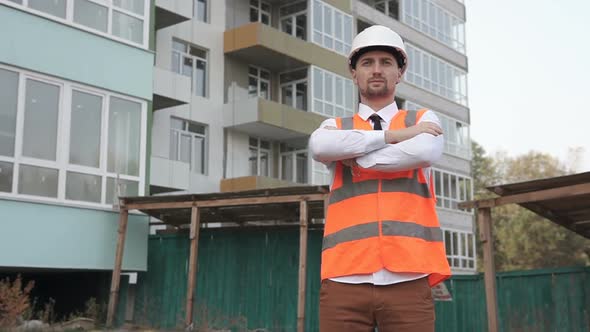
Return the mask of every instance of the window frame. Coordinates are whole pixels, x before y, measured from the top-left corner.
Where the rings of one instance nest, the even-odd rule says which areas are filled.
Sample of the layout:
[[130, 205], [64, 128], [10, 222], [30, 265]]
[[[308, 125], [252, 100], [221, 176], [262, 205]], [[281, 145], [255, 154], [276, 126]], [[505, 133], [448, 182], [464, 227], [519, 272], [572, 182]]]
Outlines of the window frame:
[[[310, 180], [309, 154], [307, 149], [299, 149], [288, 146], [286, 143], [282, 143], [279, 149], [279, 169], [278, 179], [282, 180], [300, 184], [308, 184]], [[303, 153], [305, 156], [305, 176], [306, 178], [304, 182], [298, 182], [297, 179], [297, 155]], [[283, 174], [283, 157], [290, 155], [292, 158], [292, 173], [288, 176]], [[283, 151], [283, 149], [291, 150], [289, 151]]]
[[[252, 95], [249, 89], [248, 94], [250, 98], [262, 98], [267, 100], [271, 100], [271, 73], [269, 70], [253, 65], [248, 65], [248, 79], [252, 78], [256, 80], [256, 96]], [[260, 94], [262, 93], [261, 85], [262, 83], [266, 83], [268, 88], [266, 97]], [[250, 74], [250, 69], [256, 69], [256, 75]], [[263, 72], [268, 75], [269, 79], [266, 79], [261, 76]], [[248, 87], [250, 87], [249, 80], [248, 82]]]
[[[279, 10], [279, 18], [278, 23], [280, 31], [290, 35], [290, 36], [307, 41], [309, 37], [309, 15], [308, 17], [309, 8], [307, 6], [308, 1], [304, 0], [300, 0], [302, 1], [298, 1], [291, 3], [285, 4], [279, 7], [278, 12]], [[287, 15], [283, 16], [280, 13], [282, 8], [290, 6], [294, 6], [302, 3], [306, 3], [306, 9], [291, 13]], [[306, 23], [303, 28], [305, 29], [304, 33], [303, 38], [297, 37], [297, 17], [301, 16], [302, 14], [306, 19]], [[287, 31], [283, 30], [283, 20], [290, 19], [292, 27], [292, 31]]]
[[[102, 0], [85, 0], [87, 1], [107, 8], [108, 13], [107, 20], [107, 32], [92, 28], [74, 21], [74, 4], [76, 0], [66, 0], [66, 17], [63, 18], [29, 7], [29, 0], [22, 0], [22, 5], [8, 0], [0, 0], [0, 4], [6, 5], [22, 11], [30, 13], [80, 30], [102, 36], [128, 45], [145, 49], [149, 49], [150, 10], [150, 0], [144, 0], [144, 11], [143, 16], [129, 10], [115, 6], [112, 1]], [[113, 19], [113, 14], [115, 11], [140, 20], [143, 22], [142, 31], [142, 43], [137, 43], [133, 41], [117, 36], [112, 33]]]
[[[309, 25], [307, 40], [322, 47], [333, 51], [344, 56], [348, 56], [351, 48], [355, 25], [353, 16], [340, 10], [333, 6], [320, 0], [310, 0], [309, 17], [308, 27]], [[341, 23], [340, 30], [342, 34], [340, 39], [336, 37], [336, 19], [337, 13], [341, 18]], [[325, 20], [326, 16], [326, 8], [330, 9], [330, 33], [324, 32], [326, 24]], [[321, 14], [319, 14], [319, 27], [316, 27], [315, 17], [316, 13], [316, 10], [321, 8]], [[325, 45], [326, 38], [332, 40], [332, 48]], [[342, 50], [336, 50], [336, 42], [342, 43]], [[350, 30], [346, 31], [346, 22], [350, 23]], [[321, 41], [315, 40], [318, 35]], [[315, 7], [317, 3], [318, 8]]]
[[[270, 3], [266, 1], [258, 0], [254, 0], [258, 2], [257, 6], [252, 5], [252, 0], [250, 0], [249, 3], [249, 9], [252, 10], [252, 9], [256, 10], [257, 16], [257, 20], [255, 21], [250, 20], [250, 22], [259, 22], [266, 25], [271, 26], [272, 24], [272, 7]], [[262, 7], [263, 3], [268, 6], [271, 10], [271, 12], [268, 12], [262, 9]], [[268, 24], [262, 21], [262, 17], [265, 13], [268, 17]]]
[[[18, 73], [17, 106], [14, 157], [0, 156], [0, 161], [12, 164], [13, 169], [12, 180], [12, 187], [10, 192], [0, 192], [0, 198], [15, 199], [25, 201], [38, 202], [98, 209], [112, 209], [113, 204], [107, 203], [107, 182], [109, 178], [118, 179], [136, 182], [138, 187], [138, 195], [144, 195], [146, 183], [146, 163], [147, 153], [146, 149], [147, 135], [147, 102], [140, 99], [62, 79], [0, 64], [0, 69]], [[22, 154], [24, 135], [24, 123], [26, 96], [26, 83], [28, 79], [54, 85], [59, 87], [58, 120], [56, 142], [56, 160], [52, 161], [24, 156]], [[140, 105], [139, 146], [139, 168], [137, 176], [108, 172], [108, 154], [110, 99], [114, 97], [136, 103]], [[69, 163], [72, 113], [72, 101], [73, 91], [94, 95], [102, 98], [101, 112], [99, 168]], [[58, 171], [57, 198], [19, 193], [20, 165], [53, 169]], [[67, 172], [71, 172], [101, 177], [101, 203], [66, 199]]]
[[[350, 117], [354, 115], [355, 111], [355, 88], [352, 80], [321, 68], [313, 65], [309, 69], [308, 79], [311, 75], [309, 90], [310, 97], [309, 97], [311, 105], [308, 107], [311, 112], [323, 115], [329, 117]], [[328, 101], [325, 99], [326, 75], [331, 75], [332, 85], [332, 100]], [[338, 87], [336, 83], [338, 79], [342, 80], [342, 103], [338, 105], [337, 96], [337, 89]], [[321, 85], [316, 82], [315, 72], [320, 73], [322, 82]], [[321, 91], [321, 98], [316, 97], [316, 88], [319, 84]], [[325, 111], [325, 105], [331, 106], [333, 111], [331, 114]], [[322, 110], [316, 109], [316, 103], [322, 103]], [[340, 107], [342, 110], [342, 115], [338, 115], [335, 111]], [[347, 94], [347, 86], [350, 86], [350, 95]], [[346, 107], [349, 101], [351, 104], [351, 108]], [[347, 97], [351, 97], [351, 100], [347, 101]]]
[[400, 21], [405, 24], [418, 31], [425, 34], [443, 44], [464, 55], [466, 54], [465, 25], [465, 21], [444, 8], [438, 5], [436, 1], [428, 0], [400, 0]]
[[[255, 174], [252, 174], [252, 171], [250, 169], [250, 176], [259, 176], [272, 178], [272, 168], [271, 166], [273, 161], [272, 148], [272, 142], [269, 140], [263, 139], [259, 137], [249, 136], [249, 152], [255, 151], [256, 155], [256, 162], [257, 168]], [[267, 160], [266, 175], [262, 173], [261, 164], [261, 159], [262, 153], [260, 152], [267, 152]], [[269, 147], [268, 149], [262, 147], [262, 142], [268, 143]], [[250, 140], [256, 140], [257, 146], [250, 145]], [[252, 157], [250, 154], [248, 160], [250, 164], [251, 159], [252, 161]]]
[[[435, 94], [456, 103], [464, 106], [468, 106], [467, 76], [467, 72], [464, 71], [444, 60], [417, 47], [406, 42], [406, 49], [409, 59], [409, 66], [405, 75], [405, 81], [410, 84]], [[426, 63], [431, 66], [428, 70], [430, 77], [426, 77], [424, 68]]]
[[[304, 67], [282, 72], [278, 74], [279, 80], [279, 103], [283, 104], [302, 111], [309, 111], [310, 105], [310, 91], [309, 76], [310, 74], [309, 67]], [[306, 104], [304, 109], [298, 108], [296, 99], [297, 95], [296, 86], [301, 83], [305, 83], [306, 85], [305, 94], [306, 92], [306, 98], [304, 98]], [[306, 70], [306, 78], [302, 79], [291, 80], [286, 83], [281, 82], [281, 75], [293, 72], [301, 71]], [[290, 86], [292, 87], [292, 104], [287, 104], [283, 102], [283, 87]]]
[[[201, 0], [203, 1], [198, 0], [194, 0], [192, 1], [193, 7], [193, 11], [192, 13], [196, 21], [209, 24], [210, 22], [210, 1], [208, 0]], [[198, 18], [197, 11], [198, 6], [197, 5], [198, 2], [204, 2], [205, 4], [205, 11], [204, 16], [205, 14], [205, 20], [201, 20]]]
[[[396, 20], [399, 20], [400, 14], [400, 1], [398, 1], [398, 10], [394, 15], [394, 16], [391, 15], [391, 11], [390, 4], [392, 1], [396, 1], [398, 0], [376, 0], [373, 5], [373, 9], [374, 8], [387, 16]], [[381, 4], [385, 5], [384, 6], [384, 11], [378, 10], [377, 6]]]
[[[208, 174], [208, 136], [209, 130], [208, 125], [179, 117], [171, 116], [170, 120], [177, 120], [181, 121], [183, 129], [179, 129], [170, 127], [170, 135], [178, 135], [176, 150], [176, 155], [179, 157], [175, 159], [171, 155], [169, 156], [170, 160], [186, 163], [180, 159], [182, 148], [182, 142], [180, 138], [184, 135], [190, 136], [190, 156], [189, 169], [191, 173], [206, 175]], [[194, 152], [194, 145], [197, 138], [201, 138], [203, 141], [203, 148], [201, 161], [202, 163], [202, 172], [196, 172], [195, 169], [196, 162]], [[189, 126], [191, 123], [195, 125], [202, 126], [204, 134], [193, 132], [189, 130]], [[170, 150], [170, 154], [172, 154], [172, 150]]]
[[[186, 51], [182, 52], [171, 46], [171, 65], [174, 61], [174, 53], [177, 53], [179, 57], [179, 61], [178, 66], [179, 70], [178, 72], [174, 70], [174, 66], [171, 66], [171, 71], [175, 73], [187, 77], [182, 71], [185, 57], [192, 60], [191, 78], [191, 93], [196, 96], [205, 98], [209, 98], [209, 73], [210, 69], [208, 59], [210, 51], [207, 49], [173, 37], [172, 42], [173, 47], [175, 42], [182, 44], [186, 47]], [[196, 80], [197, 66], [198, 61], [205, 62], [204, 87], [204, 95], [197, 94], [196, 88], [197, 88]], [[205, 58], [191, 54], [191, 48], [194, 48], [205, 53]]]
[[[468, 176], [435, 167], [432, 167], [432, 172], [435, 196], [436, 196], [436, 208], [439, 209], [446, 210], [469, 215], [473, 215], [473, 209], [461, 209], [453, 207], [453, 205], [457, 205], [461, 202], [473, 199], [473, 194], [474, 179]], [[470, 185], [465, 187], [465, 192], [461, 192], [461, 189], [458, 183], [464, 183], [468, 180]], [[455, 178], [455, 187], [452, 189], [453, 177]], [[445, 175], [447, 175], [448, 183], [444, 183]], [[450, 193], [446, 193], [446, 189], [448, 186]], [[445, 206], [445, 200], [448, 201], [448, 206]], [[437, 172], [440, 174], [440, 178], [436, 176]], [[437, 193], [440, 187], [440, 194]], [[460, 197], [464, 194], [464, 198]]]
[[[451, 268], [464, 271], [477, 271], [477, 265], [476, 242], [475, 234], [472, 232], [441, 227], [443, 234], [443, 241], [448, 262]], [[447, 246], [447, 233], [450, 234], [451, 243], [449, 245], [451, 249], [450, 251], [446, 250]], [[457, 252], [454, 252], [455, 243], [454, 238], [455, 240], [454, 234], [456, 234], [457, 244], [456, 243]], [[472, 256], [470, 256], [469, 240], [469, 236], [471, 236], [471, 252]], [[473, 267], [469, 267], [469, 262], [473, 262]], [[459, 264], [454, 264], [456, 260]], [[462, 234], [466, 237], [463, 239]], [[464, 262], [466, 266], [462, 266]]]

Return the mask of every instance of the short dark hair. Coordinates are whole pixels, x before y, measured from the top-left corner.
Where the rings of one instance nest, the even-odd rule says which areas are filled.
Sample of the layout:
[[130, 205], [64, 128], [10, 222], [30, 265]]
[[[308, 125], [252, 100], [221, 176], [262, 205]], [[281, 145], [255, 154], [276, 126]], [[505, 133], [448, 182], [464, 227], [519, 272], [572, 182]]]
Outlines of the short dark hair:
[[359, 58], [364, 54], [368, 52], [375, 51], [382, 51], [386, 52], [391, 53], [396, 60], [399, 68], [404, 67], [405, 63], [405, 57], [400, 51], [393, 47], [387, 46], [368, 46], [370, 47], [365, 47], [356, 52], [350, 59], [350, 66], [352, 69], [356, 69], [356, 64]]

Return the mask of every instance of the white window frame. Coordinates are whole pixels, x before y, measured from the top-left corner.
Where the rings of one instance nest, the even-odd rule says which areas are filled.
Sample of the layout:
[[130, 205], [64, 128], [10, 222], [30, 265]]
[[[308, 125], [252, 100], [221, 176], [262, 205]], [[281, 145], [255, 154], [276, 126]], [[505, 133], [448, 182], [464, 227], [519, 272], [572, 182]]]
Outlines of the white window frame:
[[[248, 79], [252, 78], [256, 80], [257, 85], [256, 86], [256, 96], [251, 95], [248, 90], [249, 97], [259, 97], [268, 100], [272, 99], [271, 98], [270, 71], [260, 67], [252, 65], [249, 65], [248, 74]], [[267, 91], [267, 97], [262, 94], [261, 83], [266, 83], [268, 88]], [[250, 69], [256, 69], [256, 75], [250, 74]], [[268, 75], [269, 79], [266, 79], [261, 76], [263, 72]], [[250, 86], [250, 84], [247, 85]]]
[[[18, 93], [15, 146], [14, 157], [0, 156], [0, 161], [12, 163], [13, 167], [12, 188], [11, 193], [0, 192], [0, 197], [4, 198], [64, 205], [87, 207], [99, 209], [112, 209], [113, 205], [106, 203], [108, 177], [109, 178], [138, 182], [138, 195], [144, 195], [146, 183], [145, 176], [146, 168], [147, 116], [147, 103], [143, 100], [88, 86], [0, 64], [1, 69], [18, 73]], [[23, 156], [22, 153], [26, 88], [26, 79], [33, 80], [60, 87], [60, 93], [58, 105], [58, 120], [56, 145], [56, 160], [52, 161]], [[140, 104], [140, 139], [139, 172], [138, 176], [114, 173], [108, 171], [108, 133], [110, 98], [114, 97]], [[72, 92], [73, 90], [102, 97], [100, 153], [100, 168], [69, 164], [70, 153], [69, 148], [71, 116]], [[56, 198], [23, 194], [18, 193], [20, 165], [27, 165], [54, 169], [58, 171], [58, 189]], [[66, 177], [68, 171], [101, 177], [101, 203], [72, 200], [66, 199]], [[114, 205], [119, 205], [116, 200]]]
[[[257, 6], [252, 5], [251, 0], [249, 3], [249, 8], [252, 9], [256, 10], [257, 16], [257, 21], [250, 21], [253, 22], [259, 22], [263, 24], [271, 26], [272, 22], [272, 13], [264, 10], [262, 9], [262, 5], [264, 4], [270, 8], [272, 9], [271, 5], [267, 1], [257, 0], [256, 0], [258, 4], [257, 5]], [[262, 17], [263, 15], [267, 15], [268, 19], [268, 24], [267, 24], [262, 21]]]
[[[189, 167], [191, 172], [195, 174], [201, 174], [206, 175], [208, 172], [208, 126], [204, 124], [200, 123], [177, 117], [171, 117], [171, 121], [176, 120], [182, 121], [182, 125], [183, 129], [179, 129], [170, 127], [170, 132], [171, 136], [176, 135], [177, 139], [176, 154], [179, 158], [175, 159], [171, 158], [173, 160], [181, 162], [180, 157], [182, 149], [182, 142], [181, 138], [183, 135], [190, 136], [190, 145], [189, 149], [190, 153], [190, 158]], [[195, 167], [197, 162], [196, 156], [193, 149], [195, 142], [200, 139], [203, 139], [202, 164], [202, 172], [197, 172]], [[189, 130], [189, 123], [204, 127], [204, 134], [193, 132]]]
[[[460, 209], [456, 206], [461, 202], [473, 199], [473, 191], [474, 181], [472, 177], [433, 167], [432, 171], [434, 190], [437, 199], [436, 206], [439, 209], [457, 212], [466, 214], [473, 215], [473, 209]], [[452, 180], [453, 177], [457, 177], [455, 183], [458, 184], [462, 180], [469, 180], [469, 186], [465, 188], [463, 193], [459, 186], [452, 186], [453, 181]], [[450, 191], [455, 191], [456, 197], [452, 197], [450, 193], [446, 193], [445, 186], [443, 183], [444, 179], [444, 174], [448, 174], [448, 187]], [[440, 195], [436, 194], [438, 188], [440, 188]], [[436, 177], [436, 172], [439, 172], [440, 178]], [[449, 203], [445, 207], [445, 201]]]
[[[257, 137], [249, 136], [249, 151], [256, 150], [256, 166], [257, 164], [256, 174], [249, 173], [252, 176], [259, 176], [272, 177], [271, 167], [272, 163], [272, 142], [269, 140], [265, 140]], [[261, 164], [261, 156], [262, 156], [261, 152], [266, 152], [268, 160], [267, 159], [266, 175], [262, 173]], [[262, 142], [269, 143], [269, 148], [267, 149], [262, 147]], [[256, 146], [250, 145], [250, 140], [256, 140], [257, 144]], [[253, 156], [249, 156], [249, 162], [251, 157]]]
[[[204, 21], [199, 19], [197, 15], [195, 15], [198, 7], [196, 3], [200, 1], [198, 0], [193, 0], [193, 11], [194, 19], [199, 22], [206, 23], [210, 23], [210, 17], [209, 13], [210, 11], [210, 1], [208, 0], [204, 0], [205, 6], [205, 11], [204, 16], [205, 14], [205, 19]], [[187, 0], [183, 0], [185, 1]]]
[[[399, 12], [399, 7], [397, 12], [395, 13], [395, 17], [391, 15], [391, 9], [389, 5], [391, 1], [396, 1], [394, 0], [378, 0], [374, 3], [373, 7], [377, 10], [381, 12], [389, 17], [396, 19], [399, 18], [400, 14]], [[377, 7], [380, 3], [384, 5], [384, 11], [379, 10]], [[400, 1], [398, 1], [398, 7], [400, 6], [401, 6]]]
[[450, 12], [432, 0], [404, 0], [400, 2], [400, 20], [416, 30], [425, 34], [463, 54], [466, 54], [465, 37], [465, 21]]
[[[342, 55], [347, 56], [350, 51], [354, 32], [354, 20], [352, 16], [342, 11], [331, 5], [319, 0], [310, 0], [309, 17], [309, 27], [308, 40], [320, 46], [331, 50]], [[325, 13], [327, 7], [331, 12], [330, 25], [331, 33], [326, 33], [324, 30], [325, 26]], [[321, 12], [320, 17], [321, 22], [319, 28], [315, 23], [315, 13], [319, 8]], [[341, 20], [341, 27], [336, 27], [336, 16], [340, 14]], [[339, 28], [342, 34], [340, 39], [336, 37], [336, 28]], [[336, 45], [335, 47], [337, 41], [343, 45], [342, 50], [337, 50]], [[325, 42], [330, 39], [332, 40], [332, 47], [328, 47]], [[346, 31], [346, 24], [347, 20], [350, 24], [350, 31]], [[317, 35], [321, 40], [319, 42], [316, 37]]]
[[431, 92], [456, 103], [466, 106], [468, 105], [467, 94], [468, 96], [467, 85], [467, 73], [455, 66], [413, 45], [406, 43], [406, 49], [409, 59], [409, 66], [405, 76], [406, 81], [411, 84]]
[[[305, 34], [304, 32], [303, 40], [308, 40], [309, 30], [309, 18], [307, 14], [309, 10], [308, 10], [307, 6], [308, 4], [306, 0], [298, 1], [284, 5], [279, 8], [279, 30], [296, 38], [301, 38], [297, 36], [297, 20], [296, 22], [297, 17], [302, 15], [306, 17]], [[280, 15], [280, 10], [285, 7], [294, 5], [304, 3], [306, 4], [306, 9], [283, 16]], [[284, 31], [282, 22], [287, 19], [291, 20], [292, 31]]]
[[[176, 42], [185, 45], [187, 50], [186, 52], [182, 52], [172, 47], [172, 54], [177, 54], [179, 63], [178, 64], [179, 72], [175, 72], [172, 66], [171, 70], [176, 73], [185, 76], [182, 72], [183, 66], [183, 59], [188, 58], [192, 60], [191, 84], [191, 88], [192, 94], [199, 97], [208, 98], [209, 94], [209, 71], [210, 71], [208, 59], [209, 55], [209, 50], [192, 44], [188, 42], [174, 38], [172, 43]], [[197, 64], [198, 60], [205, 63], [204, 86], [204, 95], [197, 94], [196, 88], [197, 84], [196, 80]], [[205, 52], [205, 58], [194, 55], [190, 53], [190, 48], [194, 48], [199, 50]], [[172, 56], [171, 58], [171, 64], [173, 60], [174, 61]]]
[[[470, 126], [466, 123], [455, 119], [440, 113], [441, 112], [436, 112], [436, 113], [440, 120], [442, 129], [445, 136], [444, 143], [444, 152], [451, 155], [468, 160], [471, 160], [471, 149]], [[451, 134], [456, 134], [456, 132], [452, 132], [448, 128], [449, 125], [455, 127], [457, 123], [466, 128], [467, 134], [467, 140], [464, 145], [458, 144], [450, 140]], [[405, 102], [404, 109], [409, 110], [418, 110], [426, 107], [424, 107], [411, 101], [406, 100]]]
[[[299, 110], [305, 111], [309, 111], [310, 107], [310, 93], [309, 74], [310, 76], [309, 68], [298, 68], [298, 69], [291, 70], [279, 73], [279, 103], [286, 105]], [[296, 98], [297, 96], [296, 85], [302, 83], [306, 84], [306, 109], [297, 108], [297, 103]], [[301, 79], [295, 80], [284, 83], [280, 82], [281, 75], [306, 69], [306, 79]], [[292, 86], [292, 104], [283, 104], [283, 87], [287, 86]]]
[[[472, 232], [450, 229], [446, 228], [442, 228], [443, 234], [443, 241], [445, 245], [446, 255], [450, 266], [455, 270], [461, 270], [467, 272], [471, 272], [476, 271], [477, 267], [476, 240], [474, 232]], [[447, 251], [447, 233], [450, 234], [451, 243], [449, 245], [451, 252]], [[469, 255], [469, 236], [471, 236], [471, 252], [472, 256]], [[473, 267], [469, 267], [469, 262], [473, 262]], [[456, 234], [457, 245], [455, 241], [454, 235]], [[456, 245], [457, 252], [454, 251]], [[462, 266], [464, 262], [466, 266]]]
[[[310, 83], [309, 92], [312, 102], [308, 109], [315, 113], [330, 117], [350, 117], [354, 115], [355, 111], [355, 89], [352, 80], [315, 66], [310, 66]], [[326, 100], [326, 79], [327, 75], [330, 75], [332, 91], [332, 100], [330, 101]], [[341, 85], [342, 91], [341, 96], [342, 100], [337, 100], [337, 94], [338, 84], [335, 83], [339, 80], [343, 83]], [[316, 96], [316, 88], [320, 84], [321, 91], [321, 96]], [[321, 77], [321, 84], [316, 81], [316, 73], [319, 73]], [[326, 105], [332, 107], [332, 112], [326, 112]], [[322, 109], [317, 108], [316, 103], [322, 103]], [[350, 94], [346, 93], [347, 84], [350, 88]], [[350, 102], [350, 107], [346, 107], [348, 102]], [[342, 112], [338, 113], [339, 108]], [[352, 98], [348, 101], [346, 99], [348, 98]]]
[[[67, 25], [72, 26], [78, 29], [108, 38], [126, 44], [144, 49], [149, 48], [150, 15], [150, 9], [151, 7], [150, 0], [144, 0], [144, 14], [140, 15], [128, 10], [114, 6], [111, 0], [86, 0], [88, 1], [108, 8], [107, 28], [107, 32], [103, 32], [81, 24], [74, 22], [74, 2], [78, 0], [66, 0], [66, 15], [65, 19], [28, 7], [29, 0], [22, 0], [22, 5], [8, 0], [0, 0], [0, 3], [42, 17]], [[139, 43], [116, 36], [112, 34], [113, 16], [114, 11], [142, 20], [143, 24], [142, 38], [143, 42]]]
[[[305, 184], [309, 183], [310, 174], [309, 169], [310, 171], [309, 155], [307, 149], [294, 149], [291, 151], [280, 151], [279, 160], [279, 179], [296, 183]], [[306, 171], [307, 176], [304, 182], [297, 182], [297, 155], [302, 153], [306, 154], [305, 155], [306, 160], [305, 167], [307, 168]], [[292, 155], [292, 174], [288, 175], [283, 174], [282, 165], [283, 167], [283, 157]], [[285, 145], [286, 148], [291, 149], [286, 144]]]

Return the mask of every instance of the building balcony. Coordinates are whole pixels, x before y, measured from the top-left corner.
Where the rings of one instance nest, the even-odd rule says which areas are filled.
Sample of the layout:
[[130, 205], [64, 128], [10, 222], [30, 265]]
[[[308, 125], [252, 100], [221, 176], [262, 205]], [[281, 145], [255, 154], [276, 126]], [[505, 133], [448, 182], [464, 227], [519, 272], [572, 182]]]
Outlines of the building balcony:
[[188, 163], [177, 161], [155, 156], [151, 156], [150, 186], [154, 187], [155, 185], [157, 193], [164, 192], [187, 190], [189, 189], [189, 177], [190, 167]]
[[249, 99], [239, 100], [224, 105], [223, 112], [223, 123], [225, 128], [230, 128], [254, 136], [260, 136], [263, 132], [265, 137], [274, 140], [284, 140], [309, 136], [316, 129], [317, 129], [325, 117], [321, 115], [296, 109], [286, 105], [260, 98], [247, 98]]
[[271, 27], [258, 22], [253, 22], [224, 32], [224, 54], [239, 58], [247, 63], [265, 68], [275, 72], [281, 72], [296, 69], [310, 65], [315, 65], [345, 77], [349, 77], [346, 58], [342, 55], [315, 44], [295, 37]]
[[301, 186], [302, 184], [296, 183], [275, 178], [268, 177], [262, 176], [245, 176], [236, 178], [222, 179], [220, 182], [220, 192], [246, 191], [244, 190], [266, 189], [283, 187], [296, 186]]
[[183, 76], [178, 74], [158, 67], [154, 67], [153, 82], [153, 109], [156, 110], [190, 103], [191, 99], [191, 81], [190, 77]]
[[193, 5], [193, 1], [179, 0], [155, 0], [155, 7], [156, 11], [155, 16], [155, 26], [156, 30], [162, 29], [174, 25], [187, 21], [192, 19]]

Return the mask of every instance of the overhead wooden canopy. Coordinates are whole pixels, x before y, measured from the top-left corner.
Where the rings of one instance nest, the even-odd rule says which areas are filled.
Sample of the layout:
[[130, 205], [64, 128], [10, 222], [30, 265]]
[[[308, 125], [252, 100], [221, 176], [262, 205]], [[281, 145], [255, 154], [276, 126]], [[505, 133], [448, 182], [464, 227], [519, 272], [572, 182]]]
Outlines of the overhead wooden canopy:
[[299, 222], [299, 201], [304, 200], [308, 201], [308, 220], [324, 218], [324, 204], [323, 200], [329, 191], [328, 186], [301, 186], [299, 187], [291, 187], [220, 193], [180, 195], [133, 197], [121, 198], [122, 204], [129, 210], [136, 209], [160, 220], [166, 224], [176, 226], [190, 224], [192, 207], [200, 207], [200, 224], [228, 222], [236, 223], [242, 226], [257, 225], [273, 222], [292, 223], [297, 226]]
[[501, 197], [460, 203], [460, 207], [465, 208], [475, 207], [480, 208], [488, 208], [513, 203], [517, 204], [550, 220], [586, 238], [590, 238], [590, 172], [509, 184], [491, 186], [487, 188]]
[[498, 332], [498, 324], [495, 276], [494, 251], [494, 246], [492, 226], [493, 222], [491, 208], [507, 204], [517, 204], [538, 214], [557, 224], [567, 228], [576, 233], [590, 239], [590, 172], [577, 174], [488, 187], [487, 189], [495, 193], [501, 197], [459, 203], [459, 208], [477, 208], [477, 217], [480, 238], [483, 248], [484, 273], [486, 289], [486, 303], [488, 314], [488, 332]]
[[[190, 246], [187, 287], [187, 297], [185, 307], [185, 328], [192, 329], [193, 324], [193, 305], [196, 286], [196, 277], [199, 231], [202, 224], [212, 223], [231, 224], [240, 226], [285, 225], [299, 226], [300, 230], [299, 274], [298, 291], [297, 331], [302, 332], [304, 328], [305, 314], [307, 235], [311, 220], [324, 218], [324, 206], [329, 194], [329, 186], [303, 186], [235, 192], [204, 194], [154, 196], [140, 197], [124, 197], [119, 199], [120, 213], [117, 246], [107, 313], [107, 326], [112, 327], [116, 311], [129, 210], [139, 210], [160, 220], [165, 224], [175, 226], [190, 225]], [[321, 222], [316, 225], [322, 227]]]

